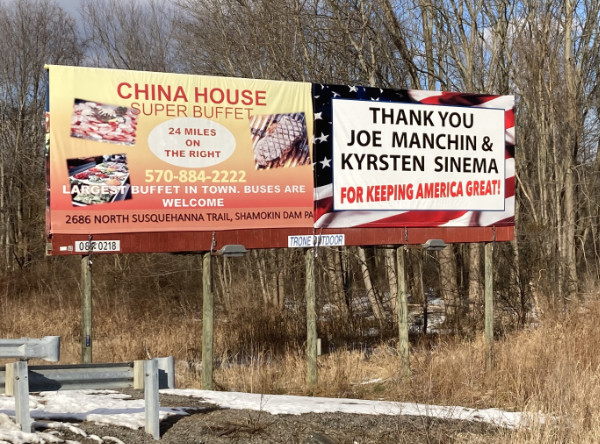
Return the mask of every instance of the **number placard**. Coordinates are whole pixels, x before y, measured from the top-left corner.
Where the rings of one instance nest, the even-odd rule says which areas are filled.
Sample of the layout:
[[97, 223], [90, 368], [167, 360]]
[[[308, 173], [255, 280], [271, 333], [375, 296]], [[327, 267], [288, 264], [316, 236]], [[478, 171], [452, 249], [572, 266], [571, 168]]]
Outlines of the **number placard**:
[[79, 241], [75, 241], [74, 251], [80, 253], [95, 252], [120, 252], [121, 250], [120, 240], [98, 240], [96, 241], [83, 240]]

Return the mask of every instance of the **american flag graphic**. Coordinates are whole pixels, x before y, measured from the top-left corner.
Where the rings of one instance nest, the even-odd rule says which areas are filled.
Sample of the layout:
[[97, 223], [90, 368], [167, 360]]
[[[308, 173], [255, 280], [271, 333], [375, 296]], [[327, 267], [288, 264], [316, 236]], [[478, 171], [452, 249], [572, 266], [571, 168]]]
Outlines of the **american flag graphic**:
[[[411, 90], [382, 89], [371, 87], [345, 85], [312, 84], [312, 90], [314, 117], [314, 133], [313, 142], [315, 221], [315, 228], [384, 227], [457, 227], [514, 226], [515, 171], [514, 148], [515, 144], [514, 123], [514, 96], [489, 95]], [[333, 211], [333, 167], [332, 136], [333, 132], [332, 100], [337, 98], [370, 101], [422, 104], [504, 109], [505, 113], [505, 211], [417, 211], [362, 211], [355, 210]]]

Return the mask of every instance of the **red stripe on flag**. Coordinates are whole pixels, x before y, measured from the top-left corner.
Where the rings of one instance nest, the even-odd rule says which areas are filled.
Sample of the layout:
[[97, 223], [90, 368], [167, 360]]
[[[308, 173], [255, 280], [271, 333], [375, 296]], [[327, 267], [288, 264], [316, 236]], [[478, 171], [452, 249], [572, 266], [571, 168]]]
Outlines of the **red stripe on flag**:
[[515, 125], [515, 120], [514, 111], [515, 110], [511, 109], [510, 110], [506, 110], [505, 115], [505, 128], [513, 128]]
[[399, 227], [423, 227], [438, 226], [460, 217], [467, 213], [467, 211], [428, 211], [425, 222], [423, 212], [417, 211], [410, 211], [404, 213], [384, 218], [371, 222], [359, 225], [356, 227], [388, 227], [392, 226]]
[[426, 104], [441, 105], [468, 106], [480, 105], [495, 99], [500, 96], [492, 95], [479, 95], [473, 94], [473, 95], [461, 93], [444, 92], [440, 95], [434, 95], [420, 100], [420, 103]]
[[511, 176], [513, 177], [506, 178], [505, 185], [505, 198], [507, 198], [515, 196], [515, 176]]
[[332, 197], [327, 197], [319, 200], [315, 200], [314, 215], [314, 220], [316, 221], [324, 215], [332, 211], [333, 209], [333, 201]]

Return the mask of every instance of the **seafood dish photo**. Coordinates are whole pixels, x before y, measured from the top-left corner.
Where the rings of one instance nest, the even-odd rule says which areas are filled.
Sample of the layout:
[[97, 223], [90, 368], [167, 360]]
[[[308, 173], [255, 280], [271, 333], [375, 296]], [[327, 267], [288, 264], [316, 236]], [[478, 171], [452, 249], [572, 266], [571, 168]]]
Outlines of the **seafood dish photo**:
[[121, 106], [108, 105], [86, 100], [76, 99], [74, 104], [71, 125], [71, 137], [133, 146], [136, 140], [137, 118], [137, 113], [134, 109]]

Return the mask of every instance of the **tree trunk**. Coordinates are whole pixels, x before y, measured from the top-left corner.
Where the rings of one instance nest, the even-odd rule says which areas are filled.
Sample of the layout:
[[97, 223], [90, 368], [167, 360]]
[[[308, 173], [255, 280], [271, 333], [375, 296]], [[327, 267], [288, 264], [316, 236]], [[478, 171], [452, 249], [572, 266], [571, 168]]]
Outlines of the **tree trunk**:
[[566, 0], [564, 5], [565, 11], [565, 40], [564, 47], [565, 81], [567, 88], [567, 134], [565, 175], [564, 189], [565, 197], [565, 205], [564, 256], [566, 268], [565, 278], [566, 282], [566, 295], [568, 299], [573, 299], [577, 294], [578, 286], [576, 252], [575, 250], [576, 216], [574, 169], [578, 151], [578, 138], [580, 125], [577, 116], [579, 105], [577, 86], [578, 82], [572, 55], [572, 39], [573, 17], [575, 13], [575, 7], [571, 0]]
[[343, 267], [341, 262], [340, 253], [337, 248], [325, 250], [326, 273], [328, 277], [332, 299], [337, 311], [338, 316], [343, 319], [347, 319], [348, 313], [348, 307], [346, 301], [346, 294], [343, 276]]
[[385, 260], [385, 266], [387, 273], [386, 273], [388, 281], [391, 305], [393, 313], [393, 318], [396, 319], [398, 318], [398, 280], [397, 276], [395, 255], [396, 251], [390, 248], [384, 248]]
[[384, 320], [384, 313], [380, 303], [376, 296], [373, 286], [370, 273], [367, 264], [365, 252], [363, 247], [357, 247], [357, 251], [361, 269], [363, 282], [372, 311], [375, 318], [378, 322], [380, 326], [383, 326]]
[[478, 243], [472, 243], [468, 244], [469, 252], [468, 289], [468, 305], [467, 303], [468, 316], [473, 331], [475, 331], [479, 319], [481, 319], [482, 312], [481, 307], [482, 307], [484, 287], [482, 280], [481, 253], [481, 245]]
[[440, 267], [440, 275], [441, 291], [446, 310], [446, 325], [452, 326], [455, 330], [455, 332], [459, 332], [461, 327], [461, 304], [458, 287], [457, 276], [456, 258], [452, 246], [449, 246], [438, 252], [439, 263]]

